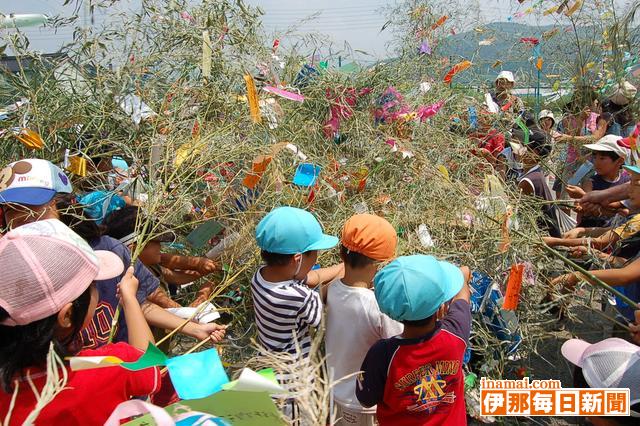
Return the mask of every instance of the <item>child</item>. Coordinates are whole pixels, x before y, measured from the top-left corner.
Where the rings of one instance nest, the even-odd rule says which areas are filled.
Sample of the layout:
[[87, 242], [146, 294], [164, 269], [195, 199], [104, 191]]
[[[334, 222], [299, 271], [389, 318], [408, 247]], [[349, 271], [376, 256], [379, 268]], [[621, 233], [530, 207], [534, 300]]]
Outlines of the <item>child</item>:
[[360, 405], [355, 394], [356, 381], [353, 375], [359, 371], [367, 351], [378, 340], [392, 337], [401, 333], [403, 329], [402, 324], [392, 320], [380, 311], [372, 288], [373, 278], [381, 263], [391, 260], [395, 255], [397, 240], [396, 231], [390, 223], [381, 217], [369, 214], [353, 215], [345, 224], [342, 233], [341, 258], [345, 266], [345, 277], [332, 283], [327, 287], [327, 312], [325, 340], [329, 375], [337, 382], [333, 389], [333, 393], [337, 408], [338, 425], [375, 425], [375, 407], [366, 409]]
[[[630, 416], [586, 417], [591, 423], [597, 425], [637, 425], [640, 414], [640, 387], [639, 383], [640, 371], [640, 347], [618, 338], [611, 338], [592, 344], [579, 339], [572, 339], [565, 342], [561, 348], [561, 352], [565, 359], [575, 365], [573, 387], [586, 389], [591, 388], [603, 389], [608, 388], [629, 389], [629, 402]], [[624, 412], [628, 407], [623, 407]]]
[[[198, 270], [172, 270], [163, 265], [161, 249], [161, 243], [173, 241], [173, 237], [167, 232], [163, 232], [153, 221], [147, 224], [148, 232], [153, 238], [146, 242], [138, 258], [149, 268], [160, 281], [162, 288], [167, 292], [178, 286], [192, 282], [204, 275]], [[121, 241], [125, 245], [133, 247], [137, 237], [136, 226], [141, 208], [134, 206], [128, 206], [110, 214], [105, 220], [106, 234]], [[167, 296], [160, 300], [152, 300], [157, 304], [165, 308], [179, 307], [180, 305]], [[209, 271], [217, 270], [215, 262], [206, 258], [196, 258], [197, 263], [209, 265]], [[204, 284], [209, 288], [209, 295], [211, 292], [212, 282]], [[141, 218], [140, 226], [144, 225], [145, 219]]]
[[[103, 234], [104, 227], [96, 224], [94, 220], [87, 218], [82, 204], [74, 203], [71, 196], [62, 196], [57, 203], [57, 213], [62, 221], [76, 232], [95, 250], [107, 250], [117, 255], [125, 265], [131, 265], [131, 252], [127, 247], [117, 240]], [[153, 301], [162, 300], [171, 300], [161, 287], [158, 280], [138, 258], [135, 263], [135, 273], [139, 280], [137, 298], [142, 307], [146, 319], [151, 325], [160, 329], [173, 329], [181, 326], [184, 320], [168, 312]], [[83, 348], [96, 348], [107, 343], [111, 330], [111, 326], [118, 304], [115, 290], [120, 277], [107, 280], [98, 280], [95, 284], [97, 288], [99, 297], [95, 316], [92, 321], [82, 332]], [[181, 329], [182, 333], [200, 340], [209, 339], [216, 342], [223, 338], [225, 331], [225, 327], [214, 323], [208, 324], [201, 324], [191, 321]], [[126, 341], [127, 329], [125, 320], [120, 315], [113, 338], [113, 342]]]
[[[76, 354], [79, 331], [93, 316], [97, 301], [97, 293], [92, 280], [111, 278], [120, 274], [124, 267], [116, 256], [108, 252], [92, 251], [83, 239], [68, 229], [53, 228], [45, 221], [25, 225], [10, 232], [0, 240], [0, 267], [4, 273], [4, 282], [0, 289], [0, 365], [0, 418], [7, 419], [10, 407], [14, 404], [7, 425], [33, 424], [35, 418], [29, 417], [36, 407], [36, 389], [41, 392], [47, 380], [47, 356], [51, 347], [60, 358]], [[42, 408], [37, 417], [37, 424], [103, 424], [118, 404], [134, 397], [144, 396], [155, 392], [160, 382], [160, 374], [156, 367], [134, 372], [117, 367], [76, 372], [67, 371], [67, 380], [63, 390]], [[137, 281], [133, 274], [133, 268], [129, 268], [119, 285], [120, 303], [128, 325], [130, 344], [121, 343], [108, 345], [96, 350], [80, 351], [79, 356], [115, 356], [126, 361], [136, 361], [153, 339], [136, 298]]]
[[[316, 327], [320, 324], [322, 315], [322, 306], [319, 293], [308, 288], [308, 275], [316, 262], [319, 250], [325, 250], [334, 247], [338, 242], [338, 238], [324, 234], [320, 225], [311, 213], [297, 208], [289, 207], [280, 207], [273, 210], [260, 221], [256, 230], [256, 239], [265, 265], [258, 269], [253, 278], [251, 287], [259, 342], [267, 351], [284, 352], [304, 358], [308, 356], [311, 344], [310, 327]], [[340, 268], [313, 271], [319, 283], [333, 280], [340, 272]]]
[[356, 395], [361, 404], [366, 407], [377, 405], [377, 418], [380, 425], [466, 425], [466, 414], [464, 390], [463, 359], [470, 335], [471, 322], [469, 280], [471, 271], [466, 267], [461, 268], [425, 255], [401, 256], [377, 273], [374, 280], [375, 294], [381, 311], [404, 325], [404, 331], [400, 336], [379, 341], [370, 348], [363, 362], [356, 389]]
[[[526, 145], [516, 142], [510, 142], [513, 151], [523, 164], [523, 169], [524, 173], [519, 177], [518, 186], [523, 194], [535, 197], [545, 201], [553, 201], [553, 196], [549, 187], [545, 176], [539, 164], [541, 160], [543, 160], [551, 153], [551, 146], [547, 137], [543, 132], [536, 129], [529, 130], [529, 143]], [[543, 215], [538, 221], [538, 225], [541, 229], [545, 229], [552, 237], [561, 237], [560, 225], [558, 217], [559, 211], [556, 206], [546, 204], [541, 207]], [[514, 135], [519, 141], [524, 141], [524, 136], [521, 131], [514, 131]]]
[[[597, 143], [584, 145], [585, 148], [593, 152], [593, 156], [592, 160], [596, 174], [586, 181], [582, 186], [585, 193], [595, 190], [602, 190], [629, 182], [631, 180], [627, 172], [621, 169], [630, 154], [630, 150], [618, 142], [623, 138], [613, 135], [607, 135], [600, 139]], [[605, 218], [587, 216], [582, 218], [579, 222], [581, 227], [600, 227], [606, 225], [607, 219]]]
[[72, 192], [71, 182], [61, 169], [48, 161], [39, 159], [25, 159], [10, 164], [0, 171], [0, 203], [4, 217], [5, 226], [10, 229], [38, 220], [45, 219], [57, 218], [56, 197], [62, 194], [68, 194]]

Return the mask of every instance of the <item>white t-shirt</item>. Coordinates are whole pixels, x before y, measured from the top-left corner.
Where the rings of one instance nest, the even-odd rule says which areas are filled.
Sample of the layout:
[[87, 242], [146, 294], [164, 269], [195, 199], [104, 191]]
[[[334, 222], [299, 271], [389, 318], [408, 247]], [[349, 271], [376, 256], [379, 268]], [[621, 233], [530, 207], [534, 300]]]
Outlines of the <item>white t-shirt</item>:
[[360, 287], [351, 287], [344, 284], [340, 279], [329, 285], [327, 296], [326, 326], [325, 343], [326, 347], [328, 372], [334, 382], [348, 375], [353, 376], [337, 384], [333, 389], [335, 401], [344, 407], [362, 412], [375, 413], [375, 407], [367, 409], [361, 406], [355, 395], [356, 377], [353, 373], [359, 372], [363, 361], [370, 347], [379, 340], [401, 334], [403, 330], [403, 325], [391, 319], [380, 311], [373, 290]]

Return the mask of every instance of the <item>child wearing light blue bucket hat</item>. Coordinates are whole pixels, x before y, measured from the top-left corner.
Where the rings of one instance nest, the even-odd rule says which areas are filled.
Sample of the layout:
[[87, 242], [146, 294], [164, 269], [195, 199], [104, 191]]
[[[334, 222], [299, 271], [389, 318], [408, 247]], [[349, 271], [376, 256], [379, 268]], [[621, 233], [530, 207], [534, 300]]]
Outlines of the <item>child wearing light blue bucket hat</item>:
[[337, 245], [338, 238], [325, 234], [318, 220], [310, 213], [304, 210], [292, 207], [278, 207], [266, 215], [257, 225], [255, 237], [264, 263], [253, 276], [251, 287], [259, 342], [266, 350], [289, 353], [295, 356], [308, 357], [311, 344], [310, 328], [319, 326], [322, 318], [322, 304], [319, 293], [309, 288], [320, 284], [330, 282], [343, 275], [344, 269], [342, 264], [328, 268], [311, 270], [317, 260], [319, 250], [327, 250]]
[[471, 271], [465, 266], [460, 268], [450, 263], [425, 255], [400, 256], [377, 273], [374, 279], [375, 294], [381, 311], [405, 326], [402, 335], [380, 340], [369, 349], [361, 368], [362, 372], [357, 379], [356, 396], [364, 407], [377, 405], [376, 417], [380, 425], [466, 424], [466, 411], [464, 399], [464, 384], [463, 359], [470, 336], [471, 323], [469, 279]]

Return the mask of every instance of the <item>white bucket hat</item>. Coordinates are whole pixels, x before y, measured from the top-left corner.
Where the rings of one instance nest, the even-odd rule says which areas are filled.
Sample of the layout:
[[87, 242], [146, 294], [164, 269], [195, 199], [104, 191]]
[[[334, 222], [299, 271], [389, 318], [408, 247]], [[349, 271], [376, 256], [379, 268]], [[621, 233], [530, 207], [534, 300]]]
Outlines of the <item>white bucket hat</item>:
[[510, 71], [501, 71], [496, 78], [496, 81], [500, 79], [504, 79], [512, 83], [515, 83], [515, 79], [513, 73]]

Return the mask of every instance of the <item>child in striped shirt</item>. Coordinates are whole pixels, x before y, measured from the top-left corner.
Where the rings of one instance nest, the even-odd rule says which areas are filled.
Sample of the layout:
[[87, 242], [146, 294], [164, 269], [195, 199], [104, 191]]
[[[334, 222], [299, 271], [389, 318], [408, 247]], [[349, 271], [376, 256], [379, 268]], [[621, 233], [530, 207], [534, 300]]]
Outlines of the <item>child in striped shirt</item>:
[[338, 239], [323, 233], [321, 226], [311, 213], [297, 208], [289, 207], [279, 207], [267, 214], [259, 223], [256, 230], [256, 241], [261, 250], [261, 256], [265, 264], [254, 275], [251, 285], [259, 343], [266, 349], [275, 352], [283, 352], [307, 358], [311, 344], [310, 327], [316, 327], [320, 324], [322, 316], [322, 305], [319, 293], [309, 288], [342, 277], [344, 269], [342, 264], [328, 268], [311, 271], [317, 259], [318, 251], [329, 249], [337, 245]]

